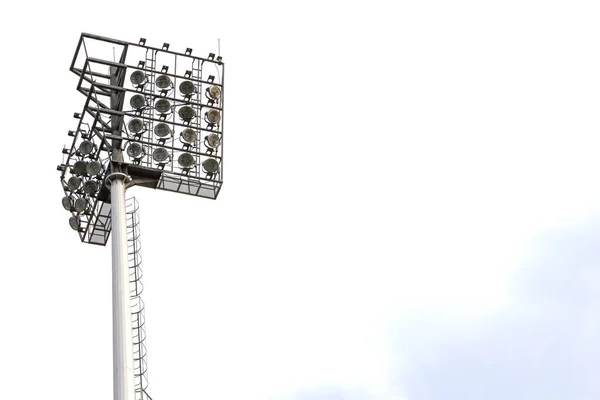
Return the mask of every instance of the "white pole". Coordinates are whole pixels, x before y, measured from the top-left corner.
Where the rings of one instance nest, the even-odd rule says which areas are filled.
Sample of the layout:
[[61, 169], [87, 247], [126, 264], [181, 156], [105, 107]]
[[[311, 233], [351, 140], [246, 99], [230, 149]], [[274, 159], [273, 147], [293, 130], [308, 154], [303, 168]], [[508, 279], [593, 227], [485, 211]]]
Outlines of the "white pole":
[[113, 174], [113, 178], [110, 184], [111, 194], [112, 242], [112, 290], [113, 324], [113, 376], [114, 400], [135, 400], [133, 349], [132, 338], [131, 309], [127, 243], [125, 199], [125, 174]]

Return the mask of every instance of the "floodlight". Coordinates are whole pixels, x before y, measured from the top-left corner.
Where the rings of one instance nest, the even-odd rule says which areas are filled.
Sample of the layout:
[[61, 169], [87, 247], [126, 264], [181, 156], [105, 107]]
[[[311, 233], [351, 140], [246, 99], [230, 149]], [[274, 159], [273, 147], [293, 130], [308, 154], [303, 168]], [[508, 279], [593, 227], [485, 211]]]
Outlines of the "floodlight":
[[218, 135], [213, 133], [214, 134], [207, 135], [205, 138], [205, 142], [206, 146], [213, 149], [217, 149], [220, 145], [220, 139]]
[[185, 96], [191, 95], [192, 94], [196, 91], [196, 87], [193, 82], [189, 81], [183, 81], [179, 86], [179, 91]]
[[69, 178], [67, 185], [68, 189], [72, 191], [74, 191], [78, 190], [81, 184], [81, 179], [77, 177], [73, 176], [74, 177]]
[[155, 83], [157, 87], [161, 90], [168, 90], [172, 87], [172, 83], [170, 78], [166, 75], [159, 75], [156, 79]]
[[181, 119], [185, 121], [190, 121], [194, 118], [196, 117], [196, 112], [192, 107], [188, 106], [184, 106], [179, 109], [178, 113]]
[[137, 95], [132, 96], [130, 100], [130, 104], [132, 108], [138, 110], [142, 108], [146, 105], [146, 101], [144, 96], [139, 94], [135, 94]]
[[80, 218], [76, 216], [73, 216], [69, 218], [69, 223], [70, 227], [74, 230], [79, 230], [80, 224]]
[[88, 201], [83, 197], [81, 197], [76, 200], [75, 201], [74, 206], [74, 210], [78, 213], [84, 212], [87, 209], [88, 205]]
[[154, 160], [158, 163], [163, 163], [168, 162], [169, 158], [169, 154], [167, 150], [165, 148], [159, 147], [161, 148], [156, 148], [153, 152], [152, 156]]
[[201, 163], [203, 167], [206, 172], [211, 174], [216, 173], [219, 169], [219, 164], [217, 160], [212, 158], [208, 159]]
[[143, 147], [138, 143], [133, 142], [128, 146], [127, 151], [126, 151], [129, 157], [136, 160], [141, 158], [145, 155], [145, 151]]
[[85, 141], [82, 141], [79, 147], [79, 152], [84, 155], [87, 155], [93, 152], [94, 148], [94, 143], [88, 140], [83, 140]]
[[156, 111], [162, 114], [166, 114], [170, 112], [171, 110], [171, 105], [169, 101], [165, 99], [160, 99], [155, 103], [155, 107]]
[[83, 191], [86, 193], [91, 195], [91, 194], [95, 193], [98, 189], [98, 184], [96, 181], [92, 180], [89, 180], [85, 182], [83, 186]]
[[88, 162], [86, 166], [86, 171], [88, 175], [93, 176], [98, 175], [101, 171], [102, 170], [102, 166], [100, 162], [95, 160]]
[[182, 153], [178, 158], [178, 162], [182, 168], [188, 168], [192, 167], [195, 163], [194, 157], [192, 154], [188, 153]]
[[85, 161], [81, 161], [81, 160], [75, 162], [72, 169], [74, 174], [77, 175], [82, 175], [86, 174], [86, 170], [87, 164]]
[[136, 70], [131, 74], [130, 79], [131, 83], [135, 86], [137, 87], [144, 86], [147, 81], [147, 77], [146, 76], [142, 71]]
[[128, 124], [128, 128], [131, 133], [136, 134], [140, 134], [144, 132], [145, 130], [145, 126], [142, 120], [138, 118], [133, 118], [135, 119], [130, 120]]
[[73, 206], [73, 201], [71, 197], [70, 196], [66, 196], [62, 198], [62, 205], [65, 210], [70, 211], [72, 211], [71, 210]]
[[169, 125], [165, 123], [159, 123], [155, 126], [154, 131], [155, 135], [160, 138], [163, 138], [168, 136], [172, 133], [171, 129]]
[[192, 144], [196, 142], [198, 138], [197, 132], [190, 128], [187, 128], [181, 132], [180, 137], [183, 141]]
[[214, 100], [219, 100], [221, 97], [221, 90], [219, 87], [215, 86], [209, 86], [206, 91], [206, 95], [210, 98]]
[[212, 124], [218, 124], [221, 118], [220, 112], [219, 111], [215, 109], [211, 109], [206, 113], [205, 114], [206, 121]]

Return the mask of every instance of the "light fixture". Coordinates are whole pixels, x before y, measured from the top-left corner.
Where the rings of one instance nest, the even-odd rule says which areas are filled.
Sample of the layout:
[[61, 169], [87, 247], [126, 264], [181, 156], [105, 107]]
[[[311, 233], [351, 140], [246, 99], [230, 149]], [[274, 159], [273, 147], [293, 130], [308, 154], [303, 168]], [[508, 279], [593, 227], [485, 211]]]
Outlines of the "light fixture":
[[220, 139], [218, 135], [213, 133], [214, 134], [210, 134], [205, 137], [205, 142], [206, 146], [213, 149], [217, 149], [220, 145]]
[[69, 190], [74, 191], [78, 190], [81, 184], [81, 179], [77, 177], [74, 176], [68, 179], [67, 186]]
[[87, 180], [83, 185], [83, 191], [86, 193], [91, 195], [91, 194], [95, 193], [98, 189], [98, 184], [96, 181], [92, 180]]
[[180, 137], [183, 141], [188, 143], [193, 144], [197, 141], [198, 137], [196, 131], [190, 128], [187, 128], [181, 132]]
[[153, 159], [158, 163], [163, 163], [168, 162], [169, 158], [169, 154], [167, 150], [165, 148], [159, 147], [154, 150], [152, 154]]
[[88, 175], [93, 176], [97, 175], [101, 172], [102, 168], [102, 166], [100, 162], [95, 160], [93, 160], [86, 164], [86, 171]]
[[79, 152], [84, 155], [88, 155], [93, 152], [94, 148], [94, 143], [88, 140], [83, 140], [85, 141], [82, 141], [79, 147]]
[[73, 206], [73, 201], [71, 197], [70, 196], [66, 196], [62, 198], [62, 205], [65, 210], [70, 211], [72, 211], [71, 210]]
[[178, 158], [178, 162], [182, 168], [191, 168], [195, 163], [194, 157], [192, 154], [185, 152], [187, 153], [182, 153]]
[[87, 209], [88, 205], [88, 201], [83, 197], [79, 197], [81, 198], [76, 199], [74, 205], [74, 210], [78, 213], [84, 212]]
[[156, 111], [162, 114], [168, 114], [171, 110], [171, 105], [169, 101], [165, 99], [160, 99], [155, 103], [155, 107]]
[[221, 118], [220, 112], [219, 111], [215, 109], [210, 109], [205, 115], [207, 123], [208, 122], [212, 124], [218, 124]]
[[208, 97], [214, 100], [219, 100], [221, 97], [221, 90], [219, 87], [215, 86], [211, 86], [207, 88], [206, 93]]
[[178, 113], [180, 118], [185, 121], [188, 122], [192, 120], [192, 119], [196, 117], [196, 112], [192, 107], [188, 106], [184, 106], [179, 109]]
[[145, 155], [145, 151], [144, 149], [139, 143], [133, 142], [134, 143], [130, 143], [126, 151], [128, 156], [135, 160], [137, 160], [141, 158]]
[[156, 79], [155, 83], [156, 83], [157, 88], [161, 90], [170, 90], [172, 86], [172, 83], [170, 78], [166, 75], [159, 75]]
[[219, 169], [219, 164], [217, 160], [212, 158], [210, 158], [201, 163], [205, 171], [210, 174], [216, 173]]
[[130, 132], [137, 135], [143, 133], [145, 130], [145, 126], [142, 120], [138, 118], [133, 118], [135, 119], [130, 120], [128, 124], [128, 128]]
[[159, 123], [155, 126], [154, 131], [155, 135], [160, 138], [163, 138], [168, 136], [171, 135], [172, 131], [169, 125], [165, 123]]
[[131, 74], [130, 79], [131, 83], [136, 87], [140, 87], [145, 85], [147, 81], [147, 77], [146, 76], [142, 71], [136, 70]]
[[72, 229], [77, 231], [78, 229], [79, 231], [80, 223], [80, 218], [76, 216], [73, 216], [69, 218], [69, 224]]
[[179, 91], [185, 96], [187, 96], [193, 94], [196, 90], [196, 88], [193, 82], [187, 80], [182, 82], [179, 86]]
[[72, 170], [75, 175], [82, 175], [86, 174], [87, 164], [85, 161], [83, 161], [79, 160], [81, 161], [76, 161], [73, 166]]
[[146, 101], [144, 96], [139, 94], [135, 94], [137, 95], [132, 96], [130, 100], [130, 104], [133, 109], [138, 110], [146, 106]]

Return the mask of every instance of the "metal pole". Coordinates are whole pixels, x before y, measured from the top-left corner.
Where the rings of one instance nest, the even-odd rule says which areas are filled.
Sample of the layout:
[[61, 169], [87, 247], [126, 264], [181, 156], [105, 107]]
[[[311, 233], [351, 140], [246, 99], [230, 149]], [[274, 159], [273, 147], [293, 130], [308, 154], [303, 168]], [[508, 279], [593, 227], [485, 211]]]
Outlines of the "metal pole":
[[[111, 200], [112, 242], [112, 301], [113, 323], [113, 386], [114, 400], [135, 400], [133, 348], [129, 273], [128, 262], [127, 231], [125, 195], [127, 175], [121, 172], [122, 153], [120, 149], [120, 140], [113, 140], [112, 165], [112, 173], [106, 178], [110, 180]], [[111, 84], [119, 87], [122, 83], [118, 76], [119, 70], [114, 67], [110, 67]], [[111, 97], [111, 109], [118, 109], [122, 94], [114, 91]], [[111, 116], [113, 135], [120, 136], [120, 120], [115, 116]]]

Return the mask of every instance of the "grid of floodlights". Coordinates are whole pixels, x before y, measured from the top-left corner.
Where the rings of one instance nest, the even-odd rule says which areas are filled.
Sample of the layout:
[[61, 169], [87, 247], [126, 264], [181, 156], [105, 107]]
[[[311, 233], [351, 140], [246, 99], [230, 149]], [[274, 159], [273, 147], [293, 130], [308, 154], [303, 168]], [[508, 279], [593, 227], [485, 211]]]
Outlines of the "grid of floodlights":
[[[63, 150], [66, 158], [59, 167], [65, 195], [62, 200], [64, 208], [72, 213], [69, 221], [70, 227], [79, 232], [82, 241], [105, 245], [110, 233], [110, 197], [103, 180], [111, 171], [111, 161], [114, 162], [112, 143], [117, 143], [124, 157], [121, 165], [132, 178], [144, 186], [215, 199], [222, 185], [223, 131], [223, 79], [224, 67], [221, 58], [210, 53], [207, 58], [193, 57], [189, 48], [183, 53], [171, 52], [166, 42], [160, 49], [145, 45], [145, 38], [136, 44], [82, 33], [71, 68], [80, 78], [77, 90], [87, 96], [83, 112], [74, 116], [79, 119], [77, 130], [68, 132], [74, 138], [71, 147]], [[117, 90], [118, 110], [108, 105]], [[115, 74], [120, 81], [117, 88], [114, 83]], [[115, 129], [122, 135], [117, 139], [113, 134]], [[118, 52], [118, 62], [112, 60]], [[113, 67], [113, 78], [108, 71]]]

